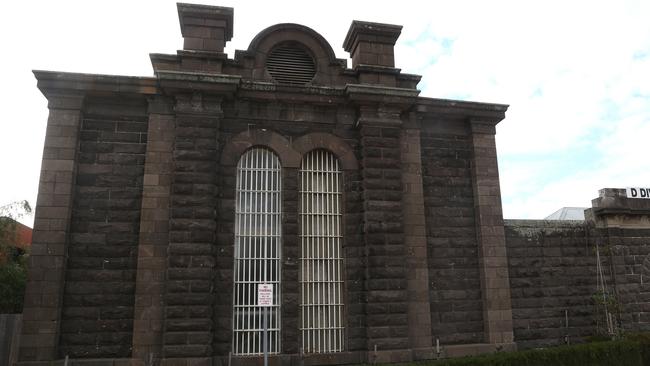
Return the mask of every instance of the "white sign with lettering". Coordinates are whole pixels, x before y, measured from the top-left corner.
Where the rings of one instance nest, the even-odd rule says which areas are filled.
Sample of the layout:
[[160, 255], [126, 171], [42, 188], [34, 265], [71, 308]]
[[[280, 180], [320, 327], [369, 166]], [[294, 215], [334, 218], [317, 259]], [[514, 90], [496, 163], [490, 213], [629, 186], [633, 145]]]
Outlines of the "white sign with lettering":
[[273, 284], [258, 284], [257, 299], [257, 306], [273, 306]]
[[627, 187], [626, 190], [626, 196], [629, 198], [650, 199], [650, 187]]

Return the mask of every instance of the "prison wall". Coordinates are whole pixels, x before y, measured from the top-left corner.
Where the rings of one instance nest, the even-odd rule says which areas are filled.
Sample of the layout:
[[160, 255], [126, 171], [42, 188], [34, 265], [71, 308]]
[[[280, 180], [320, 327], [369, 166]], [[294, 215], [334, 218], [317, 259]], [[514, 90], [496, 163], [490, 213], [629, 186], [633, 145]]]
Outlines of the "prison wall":
[[421, 132], [422, 160], [422, 177], [427, 236], [431, 313], [431, 333], [442, 344], [470, 344], [483, 342], [483, 306], [481, 292], [478, 251], [471, 169], [472, 151], [470, 137], [464, 128], [450, 128], [451, 123], [444, 128], [428, 127]]
[[596, 258], [593, 244], [595, 240], [587, 222], [581, 221], [509, 220], [505, 220], [505, 228], [513, 312], [513, 327], [515, 339], [519, 349], [523, 349], [559, 345], [578, 340], [595, 334], [596, 318], [596, 307], [592, 297], [596, 295]]
[[101, 99], [87, 100], [80, 129], [73, 203], [63, 299], [60, 345], [60, 356], [78, 358], [113, 357], [128, 357], [131, 353], [135, 282], [140, 213], [147, 131], [146, 101], [142, 100], [126, 100]]
[[617, 227], [603, 230], [603, 237], [602, 242], [607, 254], [605, 259], [607, 270], [613, 274], [610, 280], [616, 290], [617, 302], [620, 306], [620, 319], [622, 330], [626, 332], [650, 332], [650, 229]]
[[549, 346], [586, 341], [591, 336], [611, 336], [622, 333], [646, 332], [650, 329], [648, 276], [650, 267], [650, 245], [646, 201], [627, 199], [623, 189], [603, 189], [597, 199], [593, 200], [593, 208], [586, 211], [586, 221], [505, 220], [505, 226], [512, 297], [515, 341], [520, 349]]
[[[300, 353], [300, 301], [299, 272], [301, 253], [301, 244], [298, 229], [299, 186], [298, 173], [301, 155], [315, 148], [324, 148], [333, 152], [344, 165], [352, 163], [339, 154], [338, 148], [342, 143], [351, 149], [349, 160], [357, 161], [359, 157], [359, 132], [354, 126], [355, 110], [346, 105], [316, 106], [300, 103], [290, 103], [274, 101], [236, 100], [223, 102], [223, 117], [220, 122], [217, 143], [221, 161], [217, 181], [220, 188], [217, 204], [216, 250], [216, 280], [214, 291], [220, 294], [215, 300], [214, 320], [216, 325], [213, 346], [216, 354], [225, 355], [231, 350], [232, 336], [231, 323], [232, 319], [233, 251], [232, 241], [235, 204], [236, 163], [240, 158], [242, 151], [234, 151], [227, 147], [251, 141], [271, 149], [280, 156], [282, 167], [282, 198], [284, 215], [282, 227], [282, 318], [283, 330], [281, 344], [285, 353]], [[366, 247], [363, 240], [362, 209], [362, 185], [361, 172], [356, 168], [343, 171], [344, 240], [343, 245], [345, 261], [345, 295], [347, 312], [346, 349], [353, 353], [367, 348], [366, 255]], [[335, 92], [331, 98], [341, 98]], [[232, 163], [223, 164], [224, 160]]]
[[[394, 68], [393, 47], [401, 31], [401, 26], [353, 21], [343, 46], [352, 56], [352, 69], [339, 59], [324, 39], [309, 28], [288, 23], [270, 27], [255, 36], [248, 50], [237, 51], [234, 60], [220, 52], [232, 35], [232, 8], [178, 4], [185, 49], [173, 55], [151, 54], [155, 77], [131, 77], [34, 71], [50, 109], [42, 166], [20, 348], [20, 364], [42, 366], [69, 356], [74, 364], [256, 365], [262, 361], [257, 352], [233, 352], [235, 237], [237, 162], [248, 149], [261, 146], [277, 155], [282, 166], [281, 283], [277, 301], [281, 306], [280, 353], [271, 357], [274, 365], [305, 365], [401, 362], [576, 343], [603, 332], [603, 310], [598, 301], [599, 290], [606, 289], [611, 325], [606, 332], [650, 330], [650, 200], [628, 200], [623, 189], [603, 189], [583, 222], [509, 220], [503, 223], [494, 126], [505, 117], [507, 105], [419, 97], [418, 77]], [[300, 171], [302, 158], [315, 149], [326, 149], [338, 157], [342, 170], [344, 293], [341, 313], [345, 343], [341, 352], [313, 353], [301, 340], [301, 300]], [[304, 83], [291, 72], [277, 79], [266, 66], [274, 49], [283, 49], [287, 41], [301, 43], [314, 65], [293, 58], [293, 64], [314, 78]], [[247, 331], [259, 335], [259, 327], [248, 324]]]

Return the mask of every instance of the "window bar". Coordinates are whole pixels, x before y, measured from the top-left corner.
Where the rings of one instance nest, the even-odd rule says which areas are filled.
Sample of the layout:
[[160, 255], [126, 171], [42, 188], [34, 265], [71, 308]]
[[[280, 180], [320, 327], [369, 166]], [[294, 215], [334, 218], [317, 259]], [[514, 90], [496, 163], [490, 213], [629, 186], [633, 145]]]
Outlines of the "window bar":
[[[234, 251], [235, 255], [234, 272], [235, 279], [241, 271], [241, 264], [238, 259], [241, 257], [241, 252], [239, 246], [235, 245]], [[235, 331], [241, 327], [239, 317], [235, 316], [233, 321], [233, 325], [235, 330], [233, 333], [233, 338], [235, 342], [234, 348], [238, 348], [240, 343], [240, 334]], [[235, 233], [241, 232], [242, 228], [242, 221], [238, 211], [240, 211], [236, 204], [235, 225]], [[242, 188], [243, 180], [237, 180], [236, 185], [236, 200], [241, 202]], [[233, 297], [234, 301], [238, 302], [241, 295], [240, 288], [235, 281], [234, 286], [234, 295]], [[236, 243], [239, 239], [236, 234], [235, 236], [235, 241]]]
[[[330, 193], [331, 189], [330, 182], [332, 170], [331, 169], [331, 159], [326, 155], [326, 165], [327, 167], [326, 182], [325, 186], [328, 193], [325, 194], [326, 198], [326, 202], [328, 202], [326, 209], [326, 226], [328, 230], [326, 239], [325, 237], [327, 254], [327, 265], [328, 277], [332, 280], [336, 280], [332, 274], [331, 270], [332, 254], [330, 248], [332, 244], [331, 239], [332, 230], [331, 229], [331, 201], [335, 197]], [[331, 313], [335, 306], [329, 306], [327, 310], [327, 320], [326, 345], [327, 349], [332, 349], [332, 346], [330, 336], [332, 332]], [[325, 284], [327, 292], [327, 300], [328, 304], [334, 304], [331, 300], [332, 291], [331, 290], [331, 283]]]
[[[323, 191], [322, 195], [323, 207], [323, 255], [324, 275], [324, 279], [330, 278], [331, 280], [329, 269], [329, 255], [328, 248], [329, 242], [328, 238], [329, 230], [328, 202], [329, 194], [325, 192], [329, 192], [328, 182], [329, 176], [327, 159], [321, 150], [322, 169], [325, 173], [323, 175]], [[330, 348], [328, 334], [331, 326], [329, 323], [329, 311], [332, 307], [321, 305], [323, 316], [323, 322], [322, 326], [326, 328], [323, 332], [323, 343], [321, 347], [321, 351]], [[322, 304], [332, 304], [328, 299], [327, 303], [324, 299], [329, 298], [328, 283], [323, 282], [321, 286], [323, 290]]]
[[[241, 212], [243, 221], [243, 238], [240, 238], [242, 246], [244, 250], [244, 256], [242, 261], [242, 271], [241, 275], [244, 282], [237, 287], [241, 288], [242, 294], [241, 304], [248, 304], [248, 290], [245, 283], [248, 281], [248, 263], [246, 259], [248, 249], [249, 221], [250, 216], [246, 214], [247, 207], [249, 206], [250, 196], [248, 192], [249, 190], [251, 176], [249, 175], [248, 171], [243, 171], [245, 182], [242, 193], [241, 194], [243, 199], [243, 206], [239, 208]], [[248, 328], [247, 318], [243, 310], [240, 307], [238, 316], [241, 318], [242, 326], [239, 330]], [[245, 332], [241, 332], [242, 346], [246, 345], [244, 349], [248, 349], [249, 344], [248, 341], [248, 334]], [[250, 166], [250, 153], [244, 157], [246, 166]]]
[[[259, 173], [252, 176], [251, 195], [252, 200], [249, 210], [251, 217], [251, 226], [250, 239], [253, 250], [255, 254], [248, 261], [252, 269], [252, 279], [247, 283], [250, 300], [247, 305], [250, 307], [254, 306], [256, 302], [253, 285], [252, 281], [260, 280], [259, 273], [259, 257], [259, 241], [257, 227], [257, 206], [259, 198], [256, 188], [259, 188]], [[253, 311], [248, 311], [250, 329], [257, 331], [259, 329], [257, 323], [257, 308], [252, 308]], [[249, 334], [251, 345], [249, 349], [256, 349], [259, 345], [259, 338], [257, 332]], [[254, 148], [252, 156], [252, 167], [259, 168], [259, 150]]]
[[[310, 275], [311, 281], [317, 281], [317, 275], [319, 270], [318, 261], [318, 215], [317, 217], [318, 207], [317, 184], [315, 175], [312, 171], [311, 176], [312, 180], [310, 185], [312, 191], [311, 195], [313, 202], [311, 215], [312, 215], [313, 226], [310, 228], [311, 254], [313, 266]], [[316, 285], [312, 286], [309, 286], [312, 293], [312, 297], [310, 300], [310, 309], [312, 320], [308, 327], [313, 327], [318, 323], [317, 304], [318, 293]], [[311, 338], [312, 343], [310, 352], [314, 352], [318, 344], [317, 333], [313, 332]], [[314, 153], [312, 156], [312, 169], [316, 164], [316, 157]]]
[[280, 292], [281, 264], [281, 243], [279, 239], [281, 234], [282, 227], [281, 220], [281, 214], [280, 216], [282, 202], [281, 201], [281, 191], [280, 184], [281, 170], [277, 175], [277, 182], [275, 198], [276, 210], [276, 220], [277, 222], [275, 227], [277, 231], [277, 238], [275, 241], [277, 263], [276, 270], [276, 281], [278, 284], [278, 290], [276, 298], [276, 303], [278, 304], [278, 308], [275, 322], [276, 332], [275, 348], [276, 352], [280, 352], [281, 347], [280, 338], [281, 320], [279, 304], [281, 303], [280, 298]]
[[[324, 226], [324, 220], [323, 211], [324, 206], [322, 189], [323, 185], [323, 180], [319, 173], [320, 179], [320, 186], [317, 194], [319, 207], [317, 208], [318, 218], [317, 232], [318, 238], [318, 260], [320, 269], [318, 272], [317, 280], [318, 294], [317, 305], [318, 321], [317, 325], [319, 329], [317, 333], [318, 341], [318, 352], [322, 352], [322, 347], [324, 342], [324, 338], [321, 330], [324, 326], [324, 315], [322, 307], [324, 291], [323, 290], [323, 283], [322, 281], [325, 270], [324, 255], [324, 240], [323, 236]], [[317, 171], [323, 171], [322, 151], [318, 151], [317, 158]]]
[[[305, 288], [308, 295], [307, 302], [307, 306], [305, 310], [307, 314], [307, 323], [303, 326], [308, 329], [313, 319], [313, 307], [310, 305], [313, 303], [312, 299], [313, 295], [311, 292], [311, 286], [306, 285]], [[312, 230], [314, 226], [314, 219], [313, 215], [309, 215], [308, 218], [310, 225], [307, 230], [307, 235], [306, 240], [308, 247], [307, 258], [313, 258], [313, 243]], [[314, 208], [314, 196], [310, 193], [313, 189], [313, 179], [309, 179], [310, 173], [306, 174], [308, 191], [307, 195], [306, 193], [307, 200], [310, 204], [310, 206], [306, 212], [313, 212]], [[313, 270], [313, 261], [308, 259], [307, 264], [309, 271], [307, 275], [306, 283], [313, 281], [312, 274]], [[312, 349], [312, 334], [308, 332], [307, 336], [308, 344], [305, 352], [310, 353]], [[308, 155], [308, 161], [310, 168], [313, 161], [313, 155]]]
[[341, 173], [338, 162], [334, 155], [324, 150], [316, 150], [307, 154], [302, 161], [300, 175], [301, 190], [300, 219], [302, 249], [301, 262], [301, 328], [303, 349], [308, 353], [318, 353], [342, 351], [344, 334], [343, 325], [342, 283], [341, 226]]
[[[321, 225], [320, 209], [321, 205], [319, 192], [320, 188], [318, 174], [312, 173], [315, 185], [314, 185], [313, 189], [315, 200], [314, 216], [315, 220], [315, 225], [313, 229], [314, 241], [314, 249], [316, 266], [313, 280], [314, 282], [314, 303], [313, 307], [314, 317], [314, 328], [318, 329], [320, 327], [321, 317], [319, 309], [319, 302], [321, 294], [319, 282], [320, 276], [322, 269], [320, 257], [321, 259], [321, 242], [320, 231]], [[320, 349], [320, 332], [316, 331], [314, 334], [314, 352], [318, 352]], [[315, 152], [313, 169], [318, 170], [319, 164], [319, 156]]]
[[[307, 323], [305, 324], [305, 328], [309, 328], [313, 318], [313, 307], [310, 305], [313, 303], [312, 299], [313, 295], [311, 286], [306, 285], [306, 290], [308, 297], [307, 306], [305, 310], [307, 314]], [[314, 256], [313, 251], [313, 240], [312, 233], [314, 225], [314, 216], [309, 214], [308, 219], [310, 223], [307, 233], [306, 241], [308, 246], [308, 258], [312, 258]], [[307, 274], [307, 283], [313, 281], [312, 274], [314, 265], [313, 261], [308, 259], [307, 264], [309, 271]], [[313, 335], [310, 333], [307, 334], [308, 344], [305, 351], [308, 353], [312, 352]], [[314, 208], [314, 195], [307, 193], [307, 200], [310, 204], [309, 210], [305, 212], [313, 212]], [[308, 190], [311, 192], [313, 189], [313, 179], [309, 180], [311, 173], [307, 173], [306, 176], [309, 181], [307, 183]], [[308, 158], [309, 166], [311, 167], [313, 163], [313, 155], [309, 155]]]
[[237, 168], [236, 184], [234, 269], [233, 322], [233, 355], [256, 355], [262, 353], [262, 312], [256, 303], [257, 284], [262, 283], [273, 283], [276, 290], [274, 294], [275, 300], [270, 310], [269, 343], [271, 353], [279, 352], [280, 312], [280, 249], [281, 234], [279, 217], [281, 208], [280, 204], [281, 170], [278, 157], [268, 149], [254, 147], [243, 154]]
[[[244, 276], [246, 280], [243, 285], [245, 289], [246, 297], [244, 304], [245, 323], [246, 327], [243, 329], [253, 330], [254, 326], [251, 322], [251, 314], [250, 307], [252, 300], [250, 297], [250, 281], [255, 278], [255, 267], [251, 260], [252, 257], [251, 250], [254, 234], [253, 230], [254, 218], [251, 208], [255, 199], [254, 193], [251, 191], [255, 184], [254, 180], [255, 176], [251, 171], [247, 171], [246, 174], [250, 174], [246, 195], [247, 195], [247, 204], [244, 208], [244, 213], [246, 216], [247, 225], [245, 242], [247, 250], [249, 251], [248, 255], [244, 260], [247, 266]], [[249, 353], [254, 346], [251, 332], [245, 332], [246, 340], [246, 347], [243, 353]], [[255, 166], [254, 153], [253, 149], [247, 159], [248, 163], [247, 167], [251, 167]]]
[[[240, 194], [244, 204], [238, 208], [240, 212], [240, 218], [243, 223], [242, 232], [244, 237], [237, 238], [243, 248], [243, 259], [240, 260], [242, 268], [240, 275], [243, 280], [247, 281], [246, 275], [248, 272], [246, 259], [247, 241], [248, 217], [245, 213], [249, 198], [247, 192], [250, 178], [247, 171], [243, 172], [244, 180], [243, 190]], [[247, 289], [244, 282], [236, 286], [241, 289], [241, 302], [238, 304], [246, 304], [248, 301]], [[246, 329], [247, 327], [247, 319], [244, 315], [244, 312], [239, 307], [237, 316], [241, 319], [241, 327], [237, 330]], [[241, 338], [241, 347], [247, 349], [248, 339], [246, 332], [240, 332]], [[245, 166], [249, 166], [249, 155], [246, 155], [242, 158], [245, 162]]]
[[[254, 204], [250, 207], [253, 214], [253, 229], [255, 254], [254, 279], [261, 283], [265, 283], [265, 279], [263, 271], [264, 261], [260, 261], [264, 256], [262, 249], [263, 247], [263, 234], [260, 229], [260, 211], [259, 207], [262, 201], [261, 192], [263, 188], [261, 179], [264, 173], [264, 168], [259, 149], [254, 149], [255, 155], [255, 166], [260, 169], [259, 173], [255, 175], [255, 180], [253, 188]], [[253, 343], [256, 349], [263, 351], [259, 332], [260, 326], [260, 313], [262, 309], [255, 307], [253, 312], [251, 312], [253, 327], [257, 331], [253, 336]], [[254, 284], [249, 283], [252, 297], [256, 298], [255, 293], [256, 289]], [[251, 305], [256, 305], [256, 299], [251, 301]]]
[[[337, 259], [336, 265], [337, 275], [335, 287], [336, 294], [335, 301], [337, 305], [337, 309], [339, 309], [338, 314], [335, 314], [336, 325], [341, 329], [343, 324], [342, 308], [341, 303], [342, 305], [342, 249], [339, 245], [335, 247], [335, 255]], [[335, 213], [339, 213], [335, 217], [335, 222], [334, 235], [342, 238], [342, 228], [341, 217], [342, 211], [340, 202], [336, 199], [335, 204]], [[338, 337], [335, 333], [335, 341], [338, 349], [343, 349], [343, 332], [339, 330]], [[342, 186], [340, 176], [338, 173], [335, 177], [334, 187], [340, 192], [343, 190], [339, 188]], [[339, 169], [337, 160], [335, 160], [335, 170]]]

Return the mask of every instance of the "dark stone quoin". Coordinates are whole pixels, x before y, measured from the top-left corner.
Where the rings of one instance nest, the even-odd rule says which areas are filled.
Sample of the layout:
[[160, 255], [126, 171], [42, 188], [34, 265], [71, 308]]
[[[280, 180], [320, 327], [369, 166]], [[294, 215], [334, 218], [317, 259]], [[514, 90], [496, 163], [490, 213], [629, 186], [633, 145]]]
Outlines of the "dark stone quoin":
[[[354, 21], [342, 44], [353, 64], [337, 58], [327, 40], [310, 28], [296, 24], [277, 24], [261, 31], [246, 50], [237, 50], [231, 60], [223, 50], [233, 36], [233, 8], [177, 4], [184, 48], [173, 55], [151, 54], [155, 77], [136, 77], [33, 71], [49, 107], [18, 364], [45, 366], [69, 358], [73, 365], [259, 365], [262, 356], [248, 345], [235, 349], [237, 331], [259, 340], [258, 324], [239, 324], [240, 319], [258, 319], [256, 307], [246, 308], [237, 302], [252, 303], [252, 294], [241, 295], [242, 279], [277, 270], [276, 352], [270, 355], [271, 365], [313, 365], [411, 361], [579, 342], [602, 329], [601, 311], [593, 300], [603, 282], [622, 310], [612, 315], [618, 328], [635, 331], [650, 330], [650, 201], [627, 198], [624, 190], [604, 189], [583, 222], [503, 221], [494, 128], [505, 116], [507, 105], [419, 97], [418, 77], [395, 68], [394, 47], [402, 26]], [[249, 197], [268, 197], [269, 192], [244, 188], [269, 176], [271, 168], [252, 168], [241, 158], [251, 151], [278, 160], [276, 197], [280, 197], [275, 230], [262, 241], [278, 246], [280, 255], [268, 258], [268, 268], [249, 264], [243, 244], [259, 241], [258, 226], [245, 227], [247, 210], [272, 211], [266, 203], [253, 207]], [[308, 165], [309, 156], [330, 156], [336, 167], [326, 171], [319, 159]]]

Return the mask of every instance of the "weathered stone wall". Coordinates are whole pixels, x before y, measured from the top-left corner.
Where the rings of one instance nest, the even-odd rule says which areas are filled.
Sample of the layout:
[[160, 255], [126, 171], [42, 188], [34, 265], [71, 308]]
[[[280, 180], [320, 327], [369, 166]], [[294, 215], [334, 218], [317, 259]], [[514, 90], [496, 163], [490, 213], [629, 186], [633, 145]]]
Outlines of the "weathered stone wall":
[[149, 116], [143, 186], [135, 297], [132, 358], [144, 360], [160, 359], [162, 352], [162, 344], [164, 301], [166, 278], [167, 256], [169, 240], [169, 231], [171, 176], [173, 169], [174, 124], [175, 120], [171, 108], [173, 104], [167, 98], [153, 97], [148, 99]]
[[[272, 363], [285, 364], [400, 362], [433, 357], [434, 337], [445, 347], [444, 357], [512, 348], [512, 322], [493, 126], [505, 117], [506, 105], [419, 98], [418, 77], [394, 68], [393, 47], [402, 27], [386, 24], [353, 22], [344, 44], [353, 55], [352, 69], [348, 69], [322, 37], [304, 26], [283, 24], [265, 29], [232, 60], [220, 52], [232, 35], [232, 8], [182, 4], [178, 6], [185, 49], [174, 55], [152, 55], [155, 77], [141, 78], [38, 72], [39, 86], [50, 102], [50, 120], [36, 218], [34, 256], [27, 300], [22, 359], [48, 362], [67, 355], [90, 364], [130, 357], [134, 364], [202, 365], [227, 363], [232, 341], [233, 235], [236, 165], [242, 153], [256, 145], [274, 150], [282, 164], [282, 347]], [[328, 149], [338, 157], [343, 170], [345, 290], [345, 345], [342, 353], [301, 356], [300, 329], [300, 258], [298, 169], [303, 155], [314, 149]], [[266, 57], [274, 47], [290, 40], [303, 44], [314, 58], [317, 74], [305, 85], [283, 84], [266, 72]], [[259, 363], [259, 357], [234, 357], [233, 366]], [[58, 96], [64, 91], [75, 98], [62, 104]]]
[[596, 318], [596, 308], [592, 298], [596, 293], [596, 259], [594, 245], [599, 238], [594, 230], [589, 228], [588, 222], [578, 221], [506, 220], [505, 227], [512, 301], [515, 341], [520, 349], [557, 345], [566, 343], [566, 336], [572, 342], [580, 341], [581, 337], [589, 336], [595, 334]]
[[168, 358], [183, 357], [208, 357], [212, 355], [214, 324], [212, 316], [215, 297], [214, 284], [216, 257], [214, 244], [216, 231], [216, 201], [218, 192], [217, 177], [218, 146], [217, 141], [221, 112], [220, 99], [183, 95], [176, 98], [171, 201], [165, 311], [164, 316], [163, 356]]
[[78, 358], [101, 357], [128, 357], [131, 351], [135, 278], [143, 177], [144, 155], [147, 139], [147, 117], [145, 100], [87, 100], [81, 127], [77, 171], [74, 189], [74, 195], [63, 303], [60, 344], [60, 355]]
[[620, 314], [616, 314], [620, 319], [623, 330], [627, 332], [646, 332], [650, 330], [650, 229], [624, 228], [603, 228], [601, 242], [604, 253], [603, 263], [608, 273], [613, 273], [609, 280], [615, 289], [617, 300], [620, 305]]
[[[224, 103], [224, 117], [220, 124], [219, 145], [221, 149], [237, 136], [248, 131], [276, 134], [287, 140], [282, 150], [289, 149], [291, 142], [307, 134], [324, 132], [341, 139], [356, 152], [358, 148], [357, 132], [353, 126], [353, 110], [343, 107], [322, 107], [299, 104], [263, 102], [237, 101]], [[361, 176], [358, 170], [345, 170], [343, 177], [345, 219], [344, 228], [346, 235], [344, 239], [346, 288], [347, 338], [347, 351], [366, 350], [366, 332], [365, 259], [366, 251], [361, 234]], [[283, 152], [275, 150], [281, 157], [283, 190], [282, 195], [283, 210], [282, 239], [282, 353], [300, 354], [300, 295], [299, 291], [300, 241], [298, 234], [298, 211], [299, 197], [298, 166], [282, 160]], [[217, 205], [216, 252], [216, 269], [215, 292], [219, 294], [216, 298], [214, 313], [215, 322], [214, 355], [225, 356], [230, 351], [232, 339], [233, 234], [236, 170], [236, 165], [219, 165], [218, 181], [221, 188]], [[237, 164], [239, 153], [224, 151], [225, 158]], [[273, 145], [267, 142], [266, 146], [273, 149]]]
[[603, 266], [609, 276], [610, 293], [614, 295], [614, 304], [617, 309], [614, 313], [616, 325], [626, 332], [642, 332], [650, 330], [650, 286], [648, 286], [648, 279], [650, 264], [650, 201], [646, 199], [627, 198], [626, 189], [606, 188], [599, 191], [599, 196], [592, 201], [592, 208], [585, 212], [586, 219], [593, 222], [600, 234], [600, 239], [596, 242], [602, 250], [601, 253]]
[[650, 330], [650, 287], [647, 280], [650, 272], [650, 229], [617, 227], [611, 218], [607, 218], [609, 227], [595, 226], [592, 220], [576, 221], [506, 220], [506, 235], [512, 296], [515, 339], [519, 348], [526, 348], [557, 345], [568, 342], [581, 342], [585, 337], [598, 334], [607, 335], [607, 329], [604, 316], [604, 308], [598, 298], [596, 246], [599, 252], [605, 288], [612, 296], [613, 311], [614, 327], [625, 332], [641, 332]]
[[367, 349], [375, 347], [379, 350], [402, 349], [408, 348], [408, 306], [407, 302], [406, 249], [404, 245], [404, 234], [402, 197], [402, 173], [400, 165], [400, 128], [392, 124], [381, 125], [364, 122], [361, 126], [362, 184], [363, 191], [364, 235], [368, 259], [366, 266], [367, 296], [366, 322], [368, 342]]
[[461, 130], [444, 132], [426, 131], [421, 132], [422, 160], [422, 171], [424, 191], [430, 285], [432, 337], [438, 338], [441, 344], [457, 344], [480, 343], [484, 341], [483, 310], [481, 292], [472, 179], [471, 172], [472, 148], [469, 136]]

